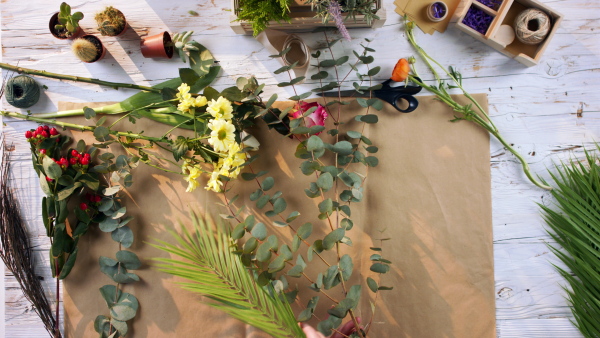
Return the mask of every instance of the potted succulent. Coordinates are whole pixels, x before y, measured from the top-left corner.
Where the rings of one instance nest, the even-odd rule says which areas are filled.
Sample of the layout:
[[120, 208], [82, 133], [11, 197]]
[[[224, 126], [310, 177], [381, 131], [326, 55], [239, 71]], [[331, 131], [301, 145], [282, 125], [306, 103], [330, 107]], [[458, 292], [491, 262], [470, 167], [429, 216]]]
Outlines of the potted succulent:
[[106, 50], [103, 46], [99, 38], [95, 36], [91, 35], [84, 35], [83, 37], [76, 39], [73, 43], [71, 47], [74, 54], [82, 61], [88, 63], [92, 63], [97, 61], [101, 59], [105, 54]]
[[147, 58], [171, 58], [174, 53], [174, 45], [171, 38], [170, 34], [165, 31], [163, 32], [146, 38], [141, 40], [140, 45], [143, 56]]
[[60, 6], [60, 11], [54, 14], [51, 18], [49, 24], [49, 30], [53, 36], [59, 39], [73, 39], [77, 37], [80, 33], [81, 29], [78, 22], [83, 19], [84, 15], [80, 12], [76, 12], [71, 15], [71, 7], [66, 2], [62, 2]]
[[127, 26], [127, 22], [125, 17], [123, 13], [119, 10], [111, 6], [107, 6], [102, 12], [96, 14], [95, 17], [98, 27], [98, 29], [103, 36], [119, 36], [125, 33]]

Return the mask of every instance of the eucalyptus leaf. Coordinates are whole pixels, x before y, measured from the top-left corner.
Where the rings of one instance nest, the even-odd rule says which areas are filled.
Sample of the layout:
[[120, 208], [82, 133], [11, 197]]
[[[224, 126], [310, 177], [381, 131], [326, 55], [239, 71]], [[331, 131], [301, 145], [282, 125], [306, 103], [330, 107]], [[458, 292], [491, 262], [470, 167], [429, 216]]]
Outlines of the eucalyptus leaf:
[[129, 248], [133, 243], [134, 238], [133, 233], [129, 227], [127, 226], [123, 226], [114, 230], [111, 234], [111, 238], [115, 241], [121, 243], [122, 247]]
[[322, 173], [317, 180], [316, 185], [320, 188], [325, 192], [329, 190], [333, 187], [333, 178], [331, 174], [329, 173]]
[[263, 241], [267, 236], [267, 231], [266, 227], [264, 223], [257, 223], [253, 228], [251, 232], [252, 236], [261, 241]]
[[121, 250], [116, 253], [116, 257], [120, 264], [121, 263], [126, 269], [131, 270], [135, 270], [140, 268], [141, 266], [141, 262], [136, 254], [130, 251], [125, 250]]
[[328, 250], [332, 249], [335, 245], [335, 243], [339, 242], [343, 238], [345, 234], [345, 230], [342, 228], [339, 228], [335, 229], [327, 235], [325, 237], [322, 242], [323, 248], [323, 249]]

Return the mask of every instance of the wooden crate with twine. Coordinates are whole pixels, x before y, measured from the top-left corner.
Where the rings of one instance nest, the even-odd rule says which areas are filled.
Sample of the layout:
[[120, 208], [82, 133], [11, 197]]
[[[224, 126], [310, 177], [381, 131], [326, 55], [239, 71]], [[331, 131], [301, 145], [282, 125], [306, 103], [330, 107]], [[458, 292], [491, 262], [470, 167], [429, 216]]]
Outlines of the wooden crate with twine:
[[[536, 0], [503, 0], [499, 7], [495, 10], [488, 7], [476, 0], [462, 0], [454, 13], [451, 21], [456, 23], [456, 27], [462, 31], [509, 57], [529, 67], [537, 65], [540, 59], [555, 33], [562, 19], [562, 15]], [[517, 39], [508, 44], [502, 42], [500, 26], [507, 25], [512, 26], [517, 15], [524, 10], [529, 8], [534, 8], [539, 9], [548, 15], [551, 21], [551, 28], [543, 42], [535, 45], [524, 44]], [[486, 34], [481, 34], [463, 23], [466, 13], [472, 6], [493, 17], [493, 19], [488, 28]]]
[[[324, 24], [322, 18], [315, 17], [316, 13], [312, 11], [310, 5], [305, 4], [303, 0], [295, 0], [290, 6], [290, 15], [291, 19], [289, 23], [285, 22], [270, 21], [268, 28], [278, 30], [289, 32], [309, 32], [319, 27], [328, 26], [335, 26], [333, 20], [328, 20], [330, 21]], [[386, 12], [381, 3], [382, 0], [376, 0], [374, 10], [379, 19], [373, 20], [370, 25], [364, 19], [364, 15], [356, 15], [356, 20], [350, 18], [344, 21], [347, 28], [378, 28], [382, 27], [386, 20]], [[239, 4], [240, 0], [231, 0], [232, 8], [232, 12], [230, 25], [235, 33], [249, 35], [253, 34], [251, 22], [245, 21], [237, 21], [239, 9]]]

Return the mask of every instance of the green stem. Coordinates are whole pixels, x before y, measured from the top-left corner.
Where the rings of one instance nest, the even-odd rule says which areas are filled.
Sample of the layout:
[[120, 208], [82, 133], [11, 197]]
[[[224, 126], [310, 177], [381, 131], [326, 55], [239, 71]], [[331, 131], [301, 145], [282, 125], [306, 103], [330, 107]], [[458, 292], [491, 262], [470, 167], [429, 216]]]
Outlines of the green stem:
[[116, 89], [121, 88], [125, 88], [136, 89], [151, 92], [159, 93], [162, 91], [160, 89], [132, 84], [126, 83], [119, 83], [90, 78], [75, 76], [61, 74], [31, 69], [15, 66], [5, 63], [0, 63], [0, 68], [13, 71], [21, 74], [21, 73], [30, 75], [39, 76], [57, 79], [66, 80], [96, 84], [109, 87]]
[[448, 105], [455, 111], [463, 114], [463, 118], [479, 125], [485, 129], [492, 135], [521, 162], [522, 168], [528, 179], [535, 185], [546, 190], [552, 190], [552, 187], [546, 185], [537, 180], [530, 171], [530, 167], [522, 155], [517, 152], [511, 145], [506, 142], [493, 122], [490, 117], [483, 108], [462, 86], [460, 80], [456, 78], [453, 74], [425, 52], [416, 42], [413, 31], [414, 27], [413, 23], [406, 23], [408, 40], [430, 69], [434, 73], [439, 89], [445, 84], [439, 78], [433, 66], [429, 61], [431, 61], [444, 71], [469, 100], [475, 105], [480, 112], [480, 114], [459, 104], [450, 97], [445, 91], [439, 90], [425, 84], [421, 81], [417, 81], [413, 76], [409, 76], [411, 80], [436, 95], [442, 101]]
[[[30, 115], [26, 115], [14, 112], [0, 111], [0, 115], [19, 119], [32, 121], [40, 123], [55, 125], [66, 128], [82, 131], [88, 131], [92, 132], [97, 128], [94, 126], [86, 126], [70, 123], [56, 121], [56, 120], [40, 118], [36, 116]], [[109, 130], [109, 133], [116, 136], [130, 137], [132, 138], [155, 142], [168, 142], [168, 140], [164, 138], [157, 138], [135, 133], [123, 132]]]
[[525, 159], [509, 144], [505, 141], [503, 137], [497, 132], [490, 132], [496, 139], [502, 143], [504, 147], [510, 151], [521, 163], [523, 171], [530, 181], [535, 185], [543, 189], [548, 190], [552, 190], [552, 187], [544, 184], [539, 181], [531, 174], [529, 166]]

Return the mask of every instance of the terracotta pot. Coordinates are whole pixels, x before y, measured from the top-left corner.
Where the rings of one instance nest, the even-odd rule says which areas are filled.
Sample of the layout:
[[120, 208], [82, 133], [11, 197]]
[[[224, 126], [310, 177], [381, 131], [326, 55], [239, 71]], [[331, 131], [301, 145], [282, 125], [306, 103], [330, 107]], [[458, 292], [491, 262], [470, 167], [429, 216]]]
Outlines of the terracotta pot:
[[78, 37], [82, 32], [82, 30], [80, 26], [78, 26], [76, 32], [72, 36], [68, 37], [63, 37], [58, 35], [56, 29], [55, 30], [55, 25], [59, 24], [58, 17], [58, 13], [57, 11], [50, 19], [49, 24], [49, 28], [50, 32], [55, 38], [63, 40], [68, 39], [74, 39]]
[[91, 42], [98, 42], [102, 50], [100, 54], [95, 60], [91, 61], [84, 61], [82, 62], [88, 63], [92, 63], [96, 62], [100, 60], [105, 56], [106, 50], [106, 49], [99, 38], [93, 35], [88, 35], [90, 34], [80, 37], [83, 39], [85, 39]]
[[144, 39], [140, 42], [141, 51], [144, 57], [149, 58], [171, 58], [174, 53], [174, 49], [171, 38], [169, 33], [165, 31], [165, 32], [152, 36], [148, 37]]

